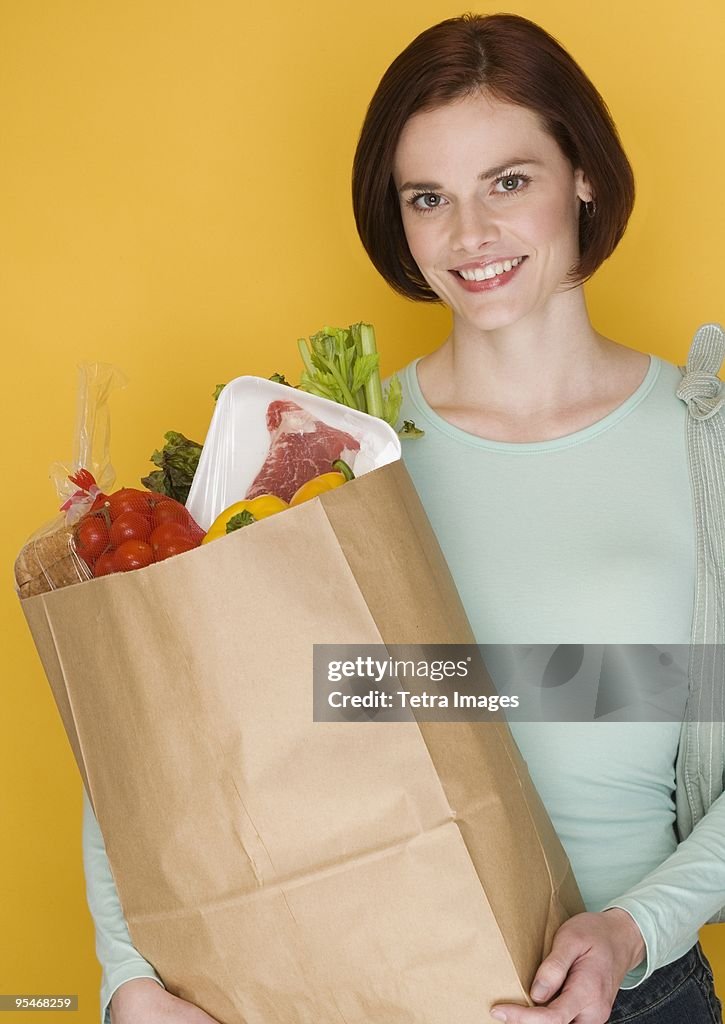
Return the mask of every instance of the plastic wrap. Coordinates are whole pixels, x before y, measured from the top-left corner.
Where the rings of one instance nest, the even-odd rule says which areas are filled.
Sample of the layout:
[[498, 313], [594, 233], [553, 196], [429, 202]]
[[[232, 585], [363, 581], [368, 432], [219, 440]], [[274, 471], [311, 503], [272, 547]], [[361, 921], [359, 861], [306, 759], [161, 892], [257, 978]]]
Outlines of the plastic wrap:
[[71, 466], [56, 462], [51, 468], [50, 476], [63, 503], [59, 515], [35, 532], [24, 545], [15, 563], [16, 588], [22, 599], [111, 573], [139, 568], [199, 545], [203, 535], [182, 504], [164, 495], [128, 488], [111, 493], [115, 475], [110, 456], [110, 422], [109, 399], [114, 390], [125, 385], [125, 378], [114, 365], [90, 362], [79, 367], [78, 400], [73, 461]]

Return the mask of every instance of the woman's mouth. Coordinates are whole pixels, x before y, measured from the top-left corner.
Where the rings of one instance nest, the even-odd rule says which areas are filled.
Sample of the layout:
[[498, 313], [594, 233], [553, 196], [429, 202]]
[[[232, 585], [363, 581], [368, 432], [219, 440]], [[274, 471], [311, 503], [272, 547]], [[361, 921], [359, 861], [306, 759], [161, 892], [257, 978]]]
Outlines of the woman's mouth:
[[490, 263], [483, 267], [468, 268], [461, 271], [453, 270], [449, 271], [465, 290], [471, 292], [479, 292], [501, 287], [509, 282], [519, 271], [522, 264], [529, 257], [523, 256], [510, 261], [506, 260], [501, 262]]

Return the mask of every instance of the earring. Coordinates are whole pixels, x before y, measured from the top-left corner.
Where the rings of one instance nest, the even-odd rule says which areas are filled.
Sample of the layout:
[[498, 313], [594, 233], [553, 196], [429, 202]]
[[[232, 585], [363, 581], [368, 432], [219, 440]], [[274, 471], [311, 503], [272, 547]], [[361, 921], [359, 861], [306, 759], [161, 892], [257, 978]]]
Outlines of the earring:
[[592, 201], [585, 202], [584, 205], [586, 213], [589, 218], [593, 218], [596, 212], [596, 200], [590, 200]]

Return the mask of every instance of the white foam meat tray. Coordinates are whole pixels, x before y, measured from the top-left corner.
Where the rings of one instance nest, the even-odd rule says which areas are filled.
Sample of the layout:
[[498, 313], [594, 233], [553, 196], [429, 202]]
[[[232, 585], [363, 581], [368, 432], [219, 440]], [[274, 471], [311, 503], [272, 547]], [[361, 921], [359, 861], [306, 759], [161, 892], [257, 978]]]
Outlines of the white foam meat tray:
[[351, 461], [351, 469], [358, 476], [401, 458], [401, 442], [395, 431], [381, 419], [291, 387], [254, 376], [241, 376], [229, 382], [219, 395], [186, 505], [197, 524], [206, 530], [223, 510], [243, 498], [267, 457], [271, 441], [266, 421], [267, 408], [271, 402], [278, 400], [292, 401], [329, 426], [346, 431], [359, 440], [361, 447]]

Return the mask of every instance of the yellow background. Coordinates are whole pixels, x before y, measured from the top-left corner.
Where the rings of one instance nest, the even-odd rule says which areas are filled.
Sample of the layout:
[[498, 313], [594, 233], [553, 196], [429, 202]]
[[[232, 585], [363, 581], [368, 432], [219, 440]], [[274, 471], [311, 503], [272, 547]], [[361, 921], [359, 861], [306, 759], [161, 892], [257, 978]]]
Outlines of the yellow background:
[[[13, 591], [12, 562], [29, 532], [54, 514], [57, 503], [46, 472], [52, 462], [71, 458], [77, 362], [92, 358], [117, 363], [130, 382], [113, 400], [113, 455], [119, 484], [136, 486], [164, 432], [172, 427], [203, 441], [216, 384], [243, 373], [298, 375], [295, 341], [329, 323], [374, 322], [387, 374], [442, 341], [447, 329], [447, 313], [395, 297], [370, 266], [355, 233], [349, 194], [350, 163], [367, 102], [388, 62], [423, 28], [467, 8], [438, 0], [404, 3], [278, 0], [271, 5], [219, 0], [125, 0], [117, 5], [88, 0], [3, 0], [0, 9], [0, 333], [3, 343], [4, 518], [2, 614], [6, 629], [0, 756], [4, 840], [0, 848], [0, 989], [4, 992], [80, 993], [80, 1021], [96, 1021], [99, 977], [81, 867], [79, 777]], [[541, 23], [572, 52], [607, 100], [635, 170], [639, 196], [624, 243], [586, 288], [592, 320], [604, 335], [682, 363], [693, 331], [704, 320], [725, 320], [724, 198], [725, 8], [720, 0], [673, 3], [594, 0], [583, 10], [562, 0], [476, 7], [480, 12], [514, 11]], [[725, 993], [725, 927], [702, 931], [721, 993]], [[52, 1014], [8, 1014], [3, 1020], [48, 1020]]]

